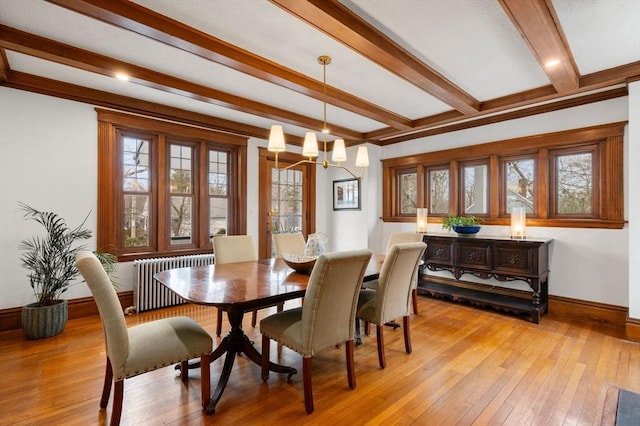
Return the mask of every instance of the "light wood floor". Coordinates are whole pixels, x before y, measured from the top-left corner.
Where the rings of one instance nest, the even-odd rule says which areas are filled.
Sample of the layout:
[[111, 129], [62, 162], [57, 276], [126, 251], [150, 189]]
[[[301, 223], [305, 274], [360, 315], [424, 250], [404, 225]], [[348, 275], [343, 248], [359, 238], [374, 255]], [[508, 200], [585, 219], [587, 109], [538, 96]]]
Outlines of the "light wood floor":
[[[313, 378], [316, 411], [310, 416], [304, 412], [300, 357], [287, 349], [272, 348], [272, 360], [298, 368], [300, 372], [288, 383], [285, 376], [273, 373], [266, 384], [260, 380], [260, 368], [244, 358], [238, 358], [228, 386], [213, 416], [202, 416], [199, 398], [199, 370], [191, 371], [188, 385], [183, 385], [171, 367], [126, 380], [122, 425], [296, 424], [349, 425], [372, 424], [427, 425], [596, 425], [613, 423], [611, 400], [619, 388], [640, 392], [640, 344], [623, 340], [621, 330], [590, 323], [574, 323], [547, 314], [538, 326], [523, 318], [458, 304], [420, 297], [420, 315], [412, 317], [413, 354], [404, 353], [402, 331], [386, 330], [387, 368], [382, 370], [378, 367], [374, 334], [355, 350], [357, 389], [351, 391], [347, 386], [343, 349], [331, 349], [315, 356]], [[104, 371], [105, 352], [101, 327], [98, 317], [70, 320], [62, 335], [38, 341], [26, 341], [19, 330], [0, 333], [0, 424], [58, 424], [80, 425], [103, 424], [111, 412], [111, 401], [105, 414], [98, 407]], [[130, 325], [169, 315], [190, 315], [210, 332], [214, 332], [214, 312], [212, 308], [185, 305], [127, 317]], [[222, 359], [212, 364], [212, 384], [215, 388]], [[260, 334], [247, 325], [247, 332], [259, 345]]]

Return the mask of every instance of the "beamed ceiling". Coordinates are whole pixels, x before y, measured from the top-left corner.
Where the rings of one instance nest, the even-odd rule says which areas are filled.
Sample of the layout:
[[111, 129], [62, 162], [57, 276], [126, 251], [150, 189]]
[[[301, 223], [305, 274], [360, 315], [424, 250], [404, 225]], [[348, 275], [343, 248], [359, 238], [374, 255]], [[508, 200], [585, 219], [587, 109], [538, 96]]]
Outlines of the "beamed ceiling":
[[[323, 101], [327, 102], [327, 121], [333, 137], [343, 137], [349, 146], [365, 142], [384, 145], [627, 95], [627, 82], [640, 79], [640, 0], [134, 0], [0, 0], [0, 85], [162, 118], [173, 119], [246, 136], [266, 139], [271, 124], [283, 124], [289, 144], [300, 145], [305, 131], [323, 128]], [[333, 61], [326, 69], [327, 87], [323, 86], [323, 68], [317, 61], [319, 55], [330, 55]], [[130, 75], [128, 83], [115, 79], [116, 72]]]

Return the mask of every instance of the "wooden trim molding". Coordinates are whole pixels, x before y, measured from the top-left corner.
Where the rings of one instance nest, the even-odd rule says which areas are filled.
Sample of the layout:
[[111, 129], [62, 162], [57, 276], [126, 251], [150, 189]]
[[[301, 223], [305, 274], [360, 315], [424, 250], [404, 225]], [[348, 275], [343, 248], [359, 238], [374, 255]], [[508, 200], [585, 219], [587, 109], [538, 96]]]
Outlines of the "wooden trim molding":
[[625, 325], [625, 332], [628, 339], [636, 342], [640, 342], [640, 319], [631, 318], [627, 317]]
[[[68, 318], [71, 319], [97, 315], [99, 314], [98, 309], [92, 296], [83, 298], [73, 299], [68, 301]], [[21, 323], [22, 307], [15, 307], [6, 309], [0, 310], [0, 332], [17, 329], [21, 329]], [[118, 293], [121, 306], [125, 309], [133, 305], [133, 291], [124, 291]]]

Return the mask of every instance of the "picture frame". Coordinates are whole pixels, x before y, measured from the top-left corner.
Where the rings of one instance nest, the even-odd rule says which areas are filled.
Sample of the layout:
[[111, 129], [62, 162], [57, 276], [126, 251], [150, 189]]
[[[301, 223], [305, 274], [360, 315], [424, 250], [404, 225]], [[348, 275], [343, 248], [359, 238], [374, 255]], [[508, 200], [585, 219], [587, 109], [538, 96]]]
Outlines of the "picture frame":
[[349, 179], [333, 180], [333, 211], [342, 210], [361, 210], [360, 183], [360, 179], [354, 178], [347, 178]]

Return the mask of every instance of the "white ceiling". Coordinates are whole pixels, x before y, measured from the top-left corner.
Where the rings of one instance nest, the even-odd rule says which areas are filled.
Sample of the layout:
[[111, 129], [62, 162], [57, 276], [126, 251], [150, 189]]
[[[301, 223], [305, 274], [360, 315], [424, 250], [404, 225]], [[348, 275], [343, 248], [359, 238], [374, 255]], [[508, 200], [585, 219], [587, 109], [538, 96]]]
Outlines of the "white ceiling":
[[[394, 143], [409, 134], [509, 110], [584, 96], [640, 78], [640, 0], [437, 0], [293, 0], [299, 4], [325, 3], [338, 8], [342, 5], [387, 38], [373, 43], [383, 50], [391, 42], [397, 64], [404, 59], [396, 52], [401, 51], [435, 72], [477, 102], [477, 111], [456, 113], [456, 107], [408, 81], [392, 61], [376, 60], [354, 50], [363, 43], [347, 34], [342, 42], [287, 10], [268, 0], [134, 0], [136, 4], [150, 10], [134, 16], [127, 1], [110, 0], [114, 8], [122, 6], [125, 13], [92, 6], [98, 0], [0, 0], [0, 47], [4, 48], [5, 59], [0, 58], [0, 85], [52, 93], [41, 80], [23, 83], [25, 77], [37, 76], [228, 120], [224, 127], [251, 136], [264, 136], [272, 123], [282, 123], [287, 134], [299, 137], [323, 119], [323, 98], [289, 81], [298, 74], [319, 83], [324, 78], [316, 57], [329, 54], [333, 60], [326, 70], [327, 84], [364, 102], [357, 109], [351, 97], [340, 108], [328, 97], [327, 118], [331, 125], [340, 127], [333, 134], [347, 137], [348, 142]], [[566, 38], [566, 50], [573, 59], [579, 80], [575, 89], [558, 91], [536, 56], [541, 50], [529, 45], [531, 33], [524, 37], [505, 9], [516, 2], [530, 3], [545, 13], [527, 15], [524, 19], [534, 21], [549, 11], [556, 24], [536, 23], [536, 32], [550, 45], [548, 32], [555, 32]], [[199, 31], [242, 49], [273, 76], [252, 76], [239, 65], [225, 66], [225, 52], [213, 53], [208, 44], [197, 46]], [[88, 59], [80, 53], [67, 54], [62, 47], [49, 52], [42, 41], [26, 41], [15, 33], [15, 29], [103, 56]], [[166, 31], [139, 26], [132, 32], [128, 19], [141, 20], [140, 16], [154, 16], [153, 11], [177, 21]], [[383, 110], [404, 123], [402, 127], [382, 120], [376, 115], [365, 116], [362, 110]], [[122, 67], [135, 77], [128, 83], [110, 77]], [[63, 7], [91, 9], [111, 24]], [[57, 95], [74, 99], [67, 86]], [[174, 32], [168, 44], [157, 41], [169, 38], [168, 32]], [[335, 25], [326, 15], [322, 24]], [[128, 101], [123, 101], [122, 109], [132, 109]], [[283, 77], [281, 69], [294, 73]], [[148, 70], [158, 73], [148, 78]], [[299, 143], [294, 136], [289, 142]]]

